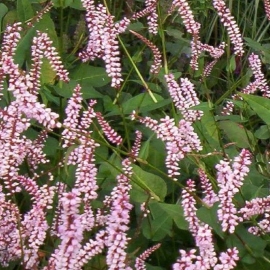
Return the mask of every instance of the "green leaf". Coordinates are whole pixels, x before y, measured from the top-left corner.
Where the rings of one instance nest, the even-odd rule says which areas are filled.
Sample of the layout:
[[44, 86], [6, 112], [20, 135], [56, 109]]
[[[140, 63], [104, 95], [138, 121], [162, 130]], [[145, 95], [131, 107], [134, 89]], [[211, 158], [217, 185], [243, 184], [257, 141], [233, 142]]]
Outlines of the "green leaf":
[[144, 29], [144, 25], [140, 22], [133, 22], [135, 23], [131, 23], [128, 27], [128, 30], [139, 31], [143, 29]]
[[55, 156], [56, 152], [59, 148], [59, 144], [58, 140], [52, 137], [48, 137], [45, 143], [44, 149], [43, 149], [45, 154], [49, 156]]
[[75, 80], [79, 83], [86, 83], [91, 86], [96, 87], [101, 87], [107, 85], [110, 81], [110, 79], [107, 74], [104, 68], [100, 67], [96, 67], [83, 63], [82, 62], [72, 73], [71, 71], [70, 77]]
[[236, 247], [239, 251], [241, 256], [248, 253], [249, 249], [253, 257], [258, 258], [263, 256], [267, 244], [266, 240], [264, 240], [258, 236], [256, 236], [248, 232], [246, 228], [245, 228], [242, 224], [237, 226], [236, 231], [234, 234], [229, 235], [229, 236], [226, 241], [230, 247], [231, 246]]
[[5, 29], [7, 25], [12, 25], [14, 23], [18, 20], [17, 15], [17, 11], [15, 10], [11, 10], [7, 12], [3, 19], [3, 27], [1, 28]]
[[224, 234], [217, 218], [217, 215], [218, 203], [216, 203], [210, 209], [205, 207], [202, 207], [197, 210], [197, 215], [200, 220], [209, 225], [210, 225], [211, 229], [212, 227], [216, 233], [222, 238], [224, 237]]
[[239, 93], [239, 94], [248, 104], [256, 113], [267, 125], [270, 125], [270, 99], [263, 97], [252, 95], [245, 94]]
[[27, 59], [31, 60], [31, 54], [29, 48], [31, 47], [33, 38], [36, 34], [36, 30], [38, 30], [42, 32], [46, 32], [51, 40], [53, 41], [53, 45], [57, 48], [58, 44], [58, 40], [57, 35], [55, 30], [55, 26], [52, 20], [49, 15], [50, 14], [44, 14], [42, 18], [39, 22], [35, 24], [35, 26], [28, 31], [25, 36], [23, 36], [18, 45], [16, 51], [15, 58], [14, 56], [15, 62], [19, 64], [19, 66], [22, 66], [25, 60]]
[[[60, 96], [66, 98], [70, 98], [73, 94], [74, 89], [78, 84], [79, 83], [74, 80], [70, 80], [69, 83], [59, 84], [55, 86], [54, 87], [55, 92]], [[88, 86], [87, 84], [83, 84], [82, 86], [81, 84], [81, 91], [83, 99], [96, 98], [103, 98], [104, 96], [93, 88], [92, 86]]]
[[71, 5], [73, 1], [74, 0], [52, 0], [52, 2], [55, 8], [56, 7], [60, 7], [65, 8]]
[[70, 7], [75, 9], [82, 10], [84, 9], [82, 5], [82, 1], [80, 0], [73, 0], [73, 3], [70, 4]]
[[150, 197], [149, 196], [149, 195], [158, 201], [163, 201], [165, 197], [167, 194], [167, 186], [164, 180], [160, 177], [154, 174], [145, 171], [140, 168], [139, 166], [133, 165], [134, 176], [133, 187], [140, 190], [145, 194], [146, 198]]
[[183, 210], [183, 209], [180, 205], [176, 204], [159, 203], [160, 208], [166, 212], [173, 220], [178, 228], [184, 230], [188, 230], [188, 224], [184, 217]]
[[5, 15], [7, 14], [8, 10], [7, 6], [2, 3], [0, 3], [0, 31], [2, 31], [2, 21]]
[[190, 108], [188, 109], [193, 110], [199, 110], [205, 112], [211, 111], [210, 110], [214, 107], [211, 107], [214, 105], [210, 104], [208, 103], [210, 102], [201, 102], [200, 104], [193, 106]]
[[51, 65], [48, 59], [43, 59], [43, 62], [41, 68], [41, 76], [40, 74], [41, 79], [41, 83], [44, 84], [54, 84], [55, 79], [56, 75], [56, 73], [51, 66]]
[[[150, 239], [153, 241], [159, 241], [169, 234], [170, 236], [173, 223], [172, 219], [168, 213], [161, 208], [159, 203], [154, 202], [149, 204], [151, 215], [153, 219], [146, 219], [143, 223], [143, 232], [144, 236], [148, 239]], [[150, 225], [149, 223], [150, 220]]]
[[139, 158], [144, 159], [142, 160], [146, 160], [149, 154], [149, 148], [151, 139], [150, 137], [147, 141], [142, 143], [141, 148], [139, 154]]
[[150, 265], [147, 263], [146, 264], [146, 270], [164, 270], [164, 268], [158, 266], [154, 266]]
[[218, 127], [213, 114], [211, 110], [210, 111], [208, 106], [208, 111], [206, 108], [204, 109], [201, 107], [197, 109], [204, 110], [204, 113], [202, 117], [200, 122], [194, 124], [200, 130], [199, 134], [203, 137], [202, 140], [206, 140], [210, 146], [210, 147], [218, 149], [220, 148], [219, 137], [219, 132]]
[[173, 38], [182, 40], [183, 38], [183, 32], [180, 31], [180, 30], [173, 28], [168, 28], [164, 31], [166, 31], [166, 35], [167, 33], [168, 35], [173, 37]]
[[166, 101], [164, 105], [164, 103], [160, 104], [157, 104], [164, 100], [160, 95], [154, 94], [155, 97], [158, 102], [156, 104], [147, 93], [142, 93], [138, 95], [129, 99], [129, 100], [123, 103], [123, 110], [124, 114], [129, 114], [134, 110], [138, 110], [139, 112], [143, 111], [146, 112], [150, 110], [158, 108], [170, 103], [172, 101], [168, 100]]
[[17, 0], [17, 14], [18, 18], [21, 22], [25, 22], [30, 19], [34, 16], [34, 12], [30, 2], [28, 1], [30, 0]]
[[249, 47], [257, 51], [263, 51], [266, 49], [258, 42], [257, 42], [250, 38], [246, 37], [244, 37], [244, 39]]
[[254, 134], [256, 138], [263, 140], [269, 139], [270, 137], [270, 131], [269, 126], [265, 125], [263, 125], [259, 127], [260, 128], [256, 130]]
[[228, 121], [220, 121], [218, 124], [221, 129], [222, 129], [227, 136], [230, 141], [230, 142], [234, 142], [236, 145], [237, 146], [241, 148], [248, 148], [250, 147], [250, 143], [253, 143], [254, 141], [254, 137], [252, 133], [244, 128], [243, 126], [232, 121], [226, 120]]

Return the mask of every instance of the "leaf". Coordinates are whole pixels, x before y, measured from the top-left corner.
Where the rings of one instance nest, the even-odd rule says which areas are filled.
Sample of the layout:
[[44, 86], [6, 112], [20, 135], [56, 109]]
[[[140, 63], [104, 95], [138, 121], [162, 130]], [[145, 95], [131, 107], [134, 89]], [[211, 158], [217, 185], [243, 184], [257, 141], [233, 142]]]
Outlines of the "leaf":
[[250, 38], [246, 37], [244, 37], [244, 39], [247, 43], [248, 46], [253, 49], [257, 51], [263, 51], [266, 49], [258, 42], [257, 42]]
[[107, 74], [104, 68], [100, 67], [96, 67], [83, 63], [82, 62], [72, 73], [71, 71], [70, 77], [75, 80], [79, 83], [86, 83], [91, 86], [96, 87], [101, 87], [107, 85], [110, 81], [110, 79]]
[[141, 148], [139, 154], [139, 158], [145, 160], [146, 160], [149, 154], [149, 148], [151, 139], [150, 137], [147, 141], [142, 143]]
[[270, 125], [270, 99], [263, 97], [245, 94], [239, 93], [239, 94], [248, 104], [256, 113], [267, 125]]
[[254, 134], [256, 138], [263, 140], [269, 139], [270, 137], [270, 131], [269, 126], [265, 125], [263, 125], [259, 127], [260, 128], [256, 130]]
[[128, 29], [128, 30], [139, 31], [143, 29], [144, 27], [144, 25], [140, 22], [136, 22], [129, 24]]
[[173, 28], [167, 28], [166, 30], [166, 34], [168, 34], [168, 35], [173, 37], [173, 38], [182, 40], [183, 38], [183, 32], [180, 31], [180, 30]]
[[34, 16], [34, 12], [30, 2], [28, 1], [30, 0], [17, 0], [17, 14], [18, 18], [21, 22], [25, 22], [30, 19]]
[[74, 0], [52, 0], [53, 6], [56, 7], [60, 7], [65, 8], [71, 5], [73, 1]]
[[41, 83], [44, 84], [54, 84], [55, 79], [56, 75], [56, 73], [51, 66], [51, 65], [48, 59], [43, 59], [43, 63], [42, 63], [40, 76], [41, 78]]
[[205, 112], [207, 112], [211, 110], [213, 105], [211, 104], [208, 103], [210, 102], [201, 102], [200, 104], [193, 106], [188, 109], [193, 110], [199, 110]]
[[228, 121], [220, 121], [218, 124], [219, 126], [224, 132], [227, 136], [230, 141], [235, 143], [236, 145], [237, 146], [241, 148], [248, 148], [250, 147], [250, 143], [254, 142], [254, 138], [252, 133], [244, 128], [243, 126], [232, 121], [226, 120]]
[[[146, 112], [150, 110], [151, 110], [151, 105], [154, 106], [153, 109], [155, 109], [159, 107], [165, 105], [163, 104], [159, 105], [161, 104], [156, 105], [161, 101], [165, 101], [164, 100], [160, 95], [154, 94], [155, 97], [158, 102], [156, 104], [147, 93], [142, 93], [138, 95], [129, 99], [129, 100], [123, 103], [123, 110], [124, 114], [129, 114], [134, 110], [139, 110], [139, 112], [143, 111]], [[165, 104], [170, 104], [168, 103], [172, 102], [167, 100]]]
[[[70, 98], [72, 95], [75, 88], [78, 84], [78, 82], [74, 80], [70, 80], [69, 83], [59, 84], [56, 86], [54, 86], [54, 88], [57, 94], [61, 96], [66, 98]], [[93, 88], [92, 86], [88, 85], [86, 84], [88, 83], [82, 83], [84, 84], [80, 84], [81, 88], [81, 91], [83, 99], [96, 98], [104, 98], [104, 96]]]
[[241, 224], [242, 225], [238, 225], [234, 234], [229, 235], [226, 241], [230, 247], [231, 246], [236, 247], [239, 251], [240, 252], [240, 256], [242, 256], [250, 251], [252, 253], [253, 257], [258, 258], [263, 256], [264, 254], [265, 249], [267, 245], [267, 242], [258, 236], [256, 236], [248, 232], [246, 228]]
[[134, 188], [141, 190], [145, 195], [146, 199], [149, 195], [158, 201], [163, 201], [165, 197], [167, 194], [167, 186], [164, 180], [160, 177], [152, 173], [147, 172], [140, 168], [139, 166], [133, 165], [134, 179], [132, 182]]
[[184, 217], [183, 210], [183, 209], [180, 205], [176, 204], [159, 203], [160, 208], [164, 210], [174, 221], [176, 225], [179, 229], [186, 230], [188, 230], [188, 224]]
[[2, 3], [0, 3], [0, 31], [2, 31], [2, 21], [5, 15], [7, 14], [8, 10], [7, 6]]
[[82, 1], [80, 0], [74, 0], [73, 3], [70, 4], [70, 7], [75, 9], [82, 10], [84, 9], [82, 5]]
[[[203, 107], [199, 107], [198, 109], [203, 110], [204, 112], [200, 122], [194, 124], [200, 130], [199, 134], [204, 137], [202, 139], [207, 141], [211, 148], [219, 149], [220, 148], [219, 137], [219, 132], [218, 127], [212, 112], [208, 106], [208, 110], [204, 109]], [[197, 105], [196, 108], [197, 109]]]
[[38, 30], [42, 32], [46, 32], [51, 40], [53, 41], [53, 45], [57, 48], [58, 44], [58, 40], [57, 35], [55, 30], [55, 26], [52, 20], [49, 15], [50, 14], [44, 14], [42, 18], [39, 22], [35, 24], [35, 26], [28, 31], [25, 36], [22, 37], [17, 47], [15, 57], [14, 56], [15, 62], [19, 64], [19, 66], [22, 66], [25, 60], [27, 59], [31, 60], [31, 54], [29, 48], [31, 47], [33, 38], [36, 34], [36, 30]]
[[213, 228], [216, 233], [222, 238], [224, 237], [224, 234], [218, 220], [217, 215], [218, 203], [216, 203], [210, 209], [205, 207], [202, 207], [197, 210], [197, 215], [200, 220], [207, 224], [212, 228]]
[[1, 28], [5, 29], [7, 25], [11, 25], [17, 21], [17, 14], [16, 10], [11, 10], [7, 12], [3, 19], [3, 27]]
[[[155, 202], [149, 204], [150, 211], [151, 213], [152, 219], [147, 220], [146, 218], [144, 222], [143, 223], [143, 232], [144, 236], [148, 239], [150, 239], [153, 241], [159, 241], [165, 237], [167, 235], [171, 233], [173, 222], [172, 218], [161, 208], [159, 203]], [[149, 223], [150, 220], [150, 225]]]
[[44, 151], [45, 154], [49, 156], [55, 156], [56, 152], [59, 148], [59, 144], [58, 140], [52, 137], [48, 137], [46, 140], [43, 151]]

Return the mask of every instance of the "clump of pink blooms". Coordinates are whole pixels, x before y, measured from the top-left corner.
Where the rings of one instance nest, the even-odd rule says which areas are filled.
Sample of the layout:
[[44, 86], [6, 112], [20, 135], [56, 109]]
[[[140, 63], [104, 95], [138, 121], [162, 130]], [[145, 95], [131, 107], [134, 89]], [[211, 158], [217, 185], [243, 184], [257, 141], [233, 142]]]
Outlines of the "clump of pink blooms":
[[173, 270], [180, 270], [191, 269], [195, 270], [206, 269], [204, 270], [212, 269], [216, 270], [223, 269], [234, 269], [236, 263], [239, 259], [238, 254], [238, 250], [235, 248], [228, 248], [226, 252], [221, 252], [218, 258], [214, 246], [214, 241], [212, 231], [208, 224], [201, 222], [196, 215], [197, 208], [196, 207], [196, 201], [193, 194], [196, 192], [195, 183], [192, 179], [187, 181], [187, 187], [182, 193], [182, 206], [184, 210], [184, 215], [189, 225], [189, 229], [192, 235], [195, 239], [195, 244], [198, 249], [199, 255], [196, 255], [197, 251], [194, 249], [187, 251], [181, 249], [179, 250], [180, 256], [176, 262], [173, 266]]

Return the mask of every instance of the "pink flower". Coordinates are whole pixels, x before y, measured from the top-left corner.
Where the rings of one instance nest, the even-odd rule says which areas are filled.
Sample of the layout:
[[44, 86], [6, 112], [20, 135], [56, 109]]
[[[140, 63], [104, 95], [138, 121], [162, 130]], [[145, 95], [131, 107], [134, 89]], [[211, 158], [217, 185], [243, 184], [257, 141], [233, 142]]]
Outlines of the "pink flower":
[[234, 50], [236, 55], [242, 56], [244, 52], [243, 43], [243, 42], [239, 28], [235, 20], [231, 14], [230, 10], [226, 7], [225, 1], [221, 0], [214, 0], [213, 3], [214, 7], [217, 11], [222, 23], [225, 28], [227, 28], [228, 34], [232, 43], [234, 46]]
[[131, 20], [123, 19], [120, 23], [114, 24], [114, 16], [107, 14], [106, 7], [101, 4], [95, 7], [94, 1], [90, 0], [83, 0], [82, 3], [86, 10], [86, 19], [89, 32], [89, 37], [87, 46], [86, 50], [82, 51], [78, 56], [85, 62], [89, 60], [93, 60], [96, 58], [100, 58], [104, 60], [106, 69], [108, 76], [112, 78], [111, 86], [116, 88], [120, 87], [122, 81], [123, 81], [121, 73], [120, 55], [119, 46], [117, 38], [117, 34], [124, 32]]
[[231, 249], [228, 249], [227, 252], [222, 252], [219, 257], [219, 259], [221, 262], [221, 264], [217, 264], [214, 268], [214, 270], [229, 270], [234, 269], [236, 265], [236, 261], [240, 260], [239, 259], [238, 253], [239, 253], [237, 249], [235, 248]]
[[155, 35], [158, 33], [158, 24], [157, 19], [158, 21], [158, 15], [156, 10], [157, 8], [157, 0], [146, 0], [145, 2], [146, 8], [148, 7], [152, 7], [150, 14], [148, 14], [147, 19], [148, 24], [149, 28], [149, 33], [151, 33]]
[[189, 229], [193, 236], [195, 237], [199, 229], [200, 223], [199, 219], [197, 218], [196, 213], [197, 209], [195, 205], [196, 205], [196, 201], [191, 193], [195, 192], [196, 191], [195, 186], [195, 184], [193, 180], [189, 179], [186, 184], [187, 184], [187, 188], [182, 191], [182, 203], [181, 203], [184, 210], [184, 214], [185, 218], [189, 225]]
[[199, 138], [195, 132], [192, 126], [191, 122], [185, 121], [184, 119], [180, 120], [178, 126], [175, 125], [174, 120], [167, 116], [161, 119], [159, 125], [157, 120], [152, 119], [149, 117], [144, 117], [146, 118], [139, 117], [139, 121], [144, 124], [155, 132], [158, 138], [159, 138], [166, 143], [166, 149], [167, 153], [165, 162], [168, 169], [168, 174], [173, 180], [177, 181], [177, 177], [180, 173], [178, 172], [179, 168], [179, 161], [183, 159], [187, 153], [191, 153], [193, 151], [201, 151], [202, 147]]
[[263, 3], [264, 1], [264, 6], [266, 15], [269, 21], [270, 19], [270, 1], [268, 0], [264, 0]]
[[171, 8], [169, 11], [170, 14], [174, 9], [176, 9], [177, 8], [180, 15], [186, 28], [188, 33], [192, 34], [194, 36], [198, 36], [200, 28], [201, 25], [197, 22], [195, 21], [194, 16], [188, 3], [186, 0], [173, 0]]
[[203, 199], [204, 203], [208, 204], [209, 206], [213, 206], [213, 204], [219, 200], [218, 196], [217, 195], [214, 191], [212, 187], [212, 185], [207, 175], [202, 169], [198, 169], [198, 171], [201, 183], [202, 191], [204, 195], [205, 195]]
[[96, 116], [99, 123], [102, 128], [102, 129], [109, 141], [117, 145], [120, 145], [122, 142], [122, 137], [119, 135], [117, 133], [108, 123], [104, 118], [100, 112], [96, 113]]
[[[118, 184], [113, 190], [110, 197], [110, 213], [108, 216], [108, 221], [106, 229], [107, 235], [105, 244], [108, 248], [106, 259], [109, 270], [126, 269], [127, 265], [126, 260], [127, 255], [126, 250], [129, 238], [127, 236], [128, 225], [130, 220], [130, 216], [129, 214], [132, 207], [129, 201], [130, 196], [129, 193], [131, 186], [129, 182], [129, 178], [123, 174], [117, 176], [117, 180]], [[124, 170], [129, 172], [131, 163], [126, 160], [126, 162], [123, 162]]]
[[249, 57], [249, 65], [252, 71], [255, 78], [255, 81], [247, 85], [245, 89], [242, 90], [242, 92], [247, 94], [254, 93], [257, 89], [261, 90], [264, 94], [263, 95], [269, 98], [270, 96], [270, 89], [268, 85], [264, 75], [261, 70], [262, 69], [262, 65], [258, 55], [255, 55], [253, 52]]
[[187, 78], [181, 78], [180, 81], [180, 85], [175, 81], [174, 76], [173, 74], [167, 74], [169, 75], [165, 75], [166, 82], [168, 86], [169, 93], [172, 98], [174, 103], [177, 108], [182, 114], [185, 120], [188, 121], [193, 122], [200, 119], [203, 113], [200, 111], [194, 110], [190, 110], [190, 108], [196, 105], [200, 104], [200, 102], [195, 91], [194, 86]]
[[249, 166], [251, 163], [251, 155], [249, 151], [243, 148], [239, 156], [235, 157], [234, 161], [232, 165], [227, 161], [221, 160], [220, 163], [216, 165], [217, 173], [217, 179], [218, 185], [220, 189], [218, 195], [220, 202], [218, 213], [218, 218], [222, 223], [222, 227], [223, 231], [227, 231], [227, 230], [231, 233], [233, 233], [239, 221], [242, 221], [242, 218], [237, 215], [237, 210], [233, 202], [234, 194], [238, 193], [239, 189], [242, 185], [244, 178], [249, 172]]
[[145, 251], [137, 258], [136, 257], [135, 268], [137, 270], [146, 270], [145, 261], [151, 254], [161, 246], [161, 244], [156, 244], [156, 245], [150, 248], [149, 248]]
[[244, 220], [249, 220], [252, 216], [263, 215], [261, 219], [257, 224], [257, 226], [254, 226], [249, 228], [249, 232], [250, 232], [257, 235], [264, 234], [270, 232], [270, 196], [268, 196], [264, 198], [257, 198], [253, 199], [245, 204], [245, 206], [240, 209], [238, 213], [241, 213]]
[[158, 74], [159, 71], [161, 67], [162, 63], [162, 57], [160, 52], [158, 48], [150, 41], [141, 35], [131, 30], [129, 31], [140, 39], [150, 48], [153, 53], [154, 57], [154, 61], [152, 65], [151, 66], [150, 72], [154, 74]]

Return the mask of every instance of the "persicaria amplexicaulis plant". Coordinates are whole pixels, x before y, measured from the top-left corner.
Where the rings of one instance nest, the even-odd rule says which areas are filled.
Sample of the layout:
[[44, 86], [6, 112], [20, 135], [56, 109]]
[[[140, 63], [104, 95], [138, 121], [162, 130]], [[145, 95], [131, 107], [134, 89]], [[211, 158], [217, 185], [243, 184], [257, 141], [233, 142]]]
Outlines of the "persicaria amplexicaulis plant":
[[96, 1], [92, 0], [52, 1], [40, 4], [33, 1], [20, 0], [16, 3], [0, 4], [0, 27], [2, 32], [0, 54], [0, 257], [1, 269], [80, 270], [84, 269], [137, 270], [165, 269], [188, 270], [269, 269], [270, 196], [269, 191], [270, 170], [269, 161], [270, 118], [269, 83], [269, 39], [267, 32], [270, 6], [269, 1], [236, 4], [232, 1], [199, 1], [175, 0], [167, 2], [154, 0], [138, 1]]

